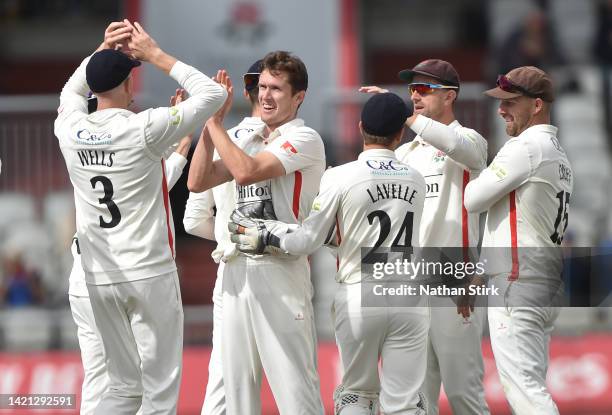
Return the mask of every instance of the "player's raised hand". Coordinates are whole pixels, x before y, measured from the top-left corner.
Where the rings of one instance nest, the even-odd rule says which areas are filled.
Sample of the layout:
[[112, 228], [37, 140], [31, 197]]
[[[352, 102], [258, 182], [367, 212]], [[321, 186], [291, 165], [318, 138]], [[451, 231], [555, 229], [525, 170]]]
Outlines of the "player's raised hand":
[[185, 90], [181, 88], [177, 88], [174, 95], [170, 97], [170, 106], [174, 106], [177, 105], [186, 99], [187, 94]]
[[228, 95], [224, 105], [210, 118], [216, 122], [222, 123], [225, 117], [229, 112], [231, 108], [233, 100], [233, 87], [232, 82], [226, 70], [223, 69], [218, 71], [216, 76], [213, 79], [227, 90]]
[[129, 40], [128, 44], [132, 57], [141, 61], [152, 62], [155, 58], [155, 56], [161, 52], [161, 49], [156, 42], [142, 27], [138, 22], [131, 23], [128, 19], [124, 19], [125, 25], [131, 28], [132, 34]]
[[[184, 157], [187, 158], [192, 143], [193, 135], [189, 134], [181, 139], [178, 143], [176, 147], [175, 152], [180, 154]], [[186, 99], [187, 94], [185, 90], [181, 88], [177, 88], [175, 93], [176, 94], [170, 97], [170, 106], [174, 106], [179, 104]]]
[[101, 45], [97, 50], [108, 49], [115, 49], [121, 46], [128, 41], [131, 36], [132, 32], [132, 28], [123, 22], [111, 22], [105, 31], [104, 35], [104, 39]]
[[358, 91], [364, 93], [373, 93], [371, 94], [385, 93], [389, 92], [389, 90], [375, 86], [361, 86]]

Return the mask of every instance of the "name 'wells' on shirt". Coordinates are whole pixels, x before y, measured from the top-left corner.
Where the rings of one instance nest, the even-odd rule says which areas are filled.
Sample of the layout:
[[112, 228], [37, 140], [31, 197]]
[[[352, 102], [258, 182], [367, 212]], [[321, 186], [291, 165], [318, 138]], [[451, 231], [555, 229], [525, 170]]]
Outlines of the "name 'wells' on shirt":
[[95, 150], [86, 150], [77, 150], [77, 154], [80, 162], [83, 167], [90, 166], [101, 166], [112, 167], [114, 162], [113, 158], [117, 153], [113, 151]]

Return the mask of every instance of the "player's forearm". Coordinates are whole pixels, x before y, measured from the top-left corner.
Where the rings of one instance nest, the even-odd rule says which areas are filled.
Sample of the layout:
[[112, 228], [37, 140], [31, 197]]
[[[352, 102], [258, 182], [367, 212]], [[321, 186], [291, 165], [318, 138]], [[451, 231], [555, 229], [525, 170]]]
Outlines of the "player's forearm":
[[215, 218], [214, 213], [215, 200], [212, 190], [208, 190], [200, 194], [190, 193], [186, 203], [183, 222], [184, 228], [187, 233], [210, 240], [215, 240], [214, 229]]
[[485, 212], [499, 200], [516, 188], [511, 182], [501, 182], [497, 180], [497, 176], [491, 170], [487, 169], [476, 179], [471, 181], [466, 187], [464, 195], [464, 203], [466, 210], [470, 213], [476, 213]]
[[257, 169], [257, 164], [253, 158], [248, 155], [232, 142], [222, 124], [217, 120], [212, 117], [208, 124], [210, 135], [213, 143], [225, 165], [233, 177], [239, 185], [246, 185], [250, 184], [250, 180], [253, 176], [253, 172]]
[[418, 115], [409, 124], [410, 128], [424, 140], [431, 145], [444, 152], [451, 158], [469, 168], [480, 170], [486, 167], [486, 142], [479, 142], [479, 140], [485, 141], [473, 132], [473, 137], [467, 132], [464, 134], [458, 132], [449, 126], [422, 115]]
[[174, 186], [182, 174], [184, 168], [187, 162], [186, 156], [184, 156], [177, 152], [173, 152], [170, 156], [165, 162], [166, 174], [166, 180], [168, 185], [168, 189], [171, 190]]
[[173, 67], [177, 61], [177, 59], [163, 51], [161, 48], [156, 48], [151, 54], [149, 62], [162, 71], [167, 74], [171, 74], [170, 73]]
[[215, 241], [214, 228], [214, 224], [215, 220], [213, 217], [205, 219], [195, 218], [185, 216], [183, 220], [183, 224], [186, 232], [189, 234], [210, 240]]
[[191, 139], [189, 136], [189, 140], [182, 140], [179, 142], [175, 152], [185, 158], [187, 158], [191, 145]]
[[87, 98], [89, 90], [89, 87], [86, 80], [86, 67], [90, 57], [86, 57], [65, 84], [60, 95], [60, 104], [63, 105], [67, 103], [82, 105], [86, 112], [87, 107]]
[[335, 219], [335, 215], [327, 215], [320, 211], [316, 212], [312, 212], [310, 216], [304, 220], [303, 224], [295, 230], [280, 237], [280, 248], [291, 254], [298, 255], [309, 255], [323, 245], [327, 237], [329, 229], [333, 224]]
[[230, 179], [224, 175], [222, 170], [218, 168], [221, 162], [213, 162], [214, 147], [210, 138], [207, 124], [203, 129], [195, 149], [193, 155], [189, 171], [188, 180], [187, 184], [190, 191], [195, 193], [199, 193], [209, 189], [227, 181]]
[[[179, 104], [183, 109], [184, 121], [188, 124], [195, 122], [203, 122], [218, 110], [223, 104], [227, 96], [227, 91], [220, 85], [196, 69], [179, 61], [175, 61], [168, 73], [186, 90], [190, 97]], [[166, 64], [170, 63], [167, 60]]]

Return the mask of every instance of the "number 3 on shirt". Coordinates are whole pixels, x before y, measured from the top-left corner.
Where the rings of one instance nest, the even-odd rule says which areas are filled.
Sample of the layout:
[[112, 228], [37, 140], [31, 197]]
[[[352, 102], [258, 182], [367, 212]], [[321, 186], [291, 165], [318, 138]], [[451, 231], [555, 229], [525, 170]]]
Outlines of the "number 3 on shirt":
[[556, 196], [559, 200], [559, 206], [557, 216], [554, 225], [554, 233], [550, 237], [554, 244], [560, 245], [563, 239], [565, 231], [568, 225], [568, 207], [570, 196], [570, 192], [560, 191]]
[[112, 228], [118, 225], [121, 219], [121, 214], [116, 204], [112, 201], [113, 193], [113, 185], [111, 181], [108, 177], [104, 176], [94, 176], [90, 181], [92, 186], [95, 190], [97, 182], [101, 182], [103, 187], [104, 193], [104, 197], [98, 199], [99, 203], [106, 205], [111, 215], [111, 219], [110, 222], [106, 222], [102, 216], [99, 215], [100, 227], [105, 228]]

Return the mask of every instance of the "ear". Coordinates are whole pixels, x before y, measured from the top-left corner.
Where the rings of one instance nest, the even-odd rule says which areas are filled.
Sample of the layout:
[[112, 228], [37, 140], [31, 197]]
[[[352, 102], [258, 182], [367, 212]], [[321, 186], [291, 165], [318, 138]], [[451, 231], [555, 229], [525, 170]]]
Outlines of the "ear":
[[543, 111], [544, 107], [544, 101], [540, 98], [535, 98], [534, 101], [533, 111], [533, 115], [537, 115], [541, 113]]
[[456, 90], [452, 89], [451, 88], [446, 96], [446, 100], [445, 101], [448, 105], [452, 105], [456, 99], [457, 95], [457, 94]]
[[243, 89], [243, 94], [242, 94], [244, 98], [248, 101], [250, 100], [248, 91], [245, 89]]
[[300, 91], [294, 95], [294, 99], [296, 99], [297, 104], [300, 105], [301, 105], [304, 100], [306, 91]]

